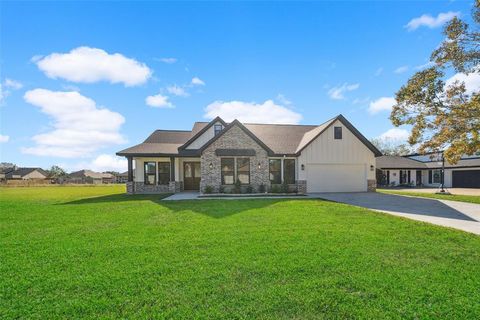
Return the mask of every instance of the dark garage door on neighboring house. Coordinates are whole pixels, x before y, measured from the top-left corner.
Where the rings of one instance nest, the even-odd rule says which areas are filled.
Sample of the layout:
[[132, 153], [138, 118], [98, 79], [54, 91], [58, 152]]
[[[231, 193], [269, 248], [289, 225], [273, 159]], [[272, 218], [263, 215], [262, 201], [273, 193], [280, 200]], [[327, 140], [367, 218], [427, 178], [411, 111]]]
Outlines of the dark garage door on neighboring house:
[[463, 171], [457, 170], [452, 171], [452, 176], [453, 180], [452, 185], [453, 187], [464, 188], [480, 188], [480, 170], [467, 170]]

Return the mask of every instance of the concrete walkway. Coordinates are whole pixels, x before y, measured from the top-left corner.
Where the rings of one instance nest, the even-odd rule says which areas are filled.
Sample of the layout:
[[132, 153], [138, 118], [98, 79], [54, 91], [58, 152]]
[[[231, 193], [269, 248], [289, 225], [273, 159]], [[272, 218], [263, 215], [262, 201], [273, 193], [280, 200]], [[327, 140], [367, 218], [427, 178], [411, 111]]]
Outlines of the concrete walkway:
[[308, 195], [313, 198], [320, 198], [362, 207], [411, 219], [453, 228], [480, 235], [480, 205], [455, 201], [431, 199], [408, 196], [393, 195], [378, 193], [319, 193]]

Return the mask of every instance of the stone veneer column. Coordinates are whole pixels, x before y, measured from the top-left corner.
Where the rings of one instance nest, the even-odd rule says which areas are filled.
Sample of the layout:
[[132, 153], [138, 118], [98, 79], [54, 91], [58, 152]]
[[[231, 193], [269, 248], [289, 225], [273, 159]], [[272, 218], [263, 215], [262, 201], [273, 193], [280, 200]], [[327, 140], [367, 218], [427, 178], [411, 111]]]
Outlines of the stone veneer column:
[[297, 185], [297, 192], [300, 194], [305, 194], [307, 191], [307, 181], [305, 180], [298, 180], [296, 181]]
[[376, 190], [376, 180], [374, 179], [368, 179], [367, 182], [367, 191], [370, 192], [375, 192]]

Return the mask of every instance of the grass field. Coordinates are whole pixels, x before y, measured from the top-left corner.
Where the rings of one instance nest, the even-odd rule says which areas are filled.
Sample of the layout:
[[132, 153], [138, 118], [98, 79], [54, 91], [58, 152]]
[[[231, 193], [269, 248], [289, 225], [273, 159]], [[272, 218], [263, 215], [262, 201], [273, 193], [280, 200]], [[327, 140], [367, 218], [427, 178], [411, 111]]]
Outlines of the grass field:
[[215, 200], [160, 202], [160, 196], [126, 196], [122, 187], [53, 187], [0, 189], [0, 318], [74, 319], [85, 318], [188, 318], [270, 319], [355, 318], [373, 319], [390, 318], [418, 318], [479, 319], [480, 312], [480, 237], [463, 232], [407, 220], [346, 205], [318, 200], [296, 199]]
[[467, 195], [441, 194], [431, 193], [419, 192], [415, 192], [415, 190], [409, 191], [400, 191], [389, 189], [377, 189], [377, 192], [380, 192], [390, 194], [406, 195], [419, 197], [430, 198], [445, 200], [450, 200], [464, 202], [480, 204], [480, 196]]

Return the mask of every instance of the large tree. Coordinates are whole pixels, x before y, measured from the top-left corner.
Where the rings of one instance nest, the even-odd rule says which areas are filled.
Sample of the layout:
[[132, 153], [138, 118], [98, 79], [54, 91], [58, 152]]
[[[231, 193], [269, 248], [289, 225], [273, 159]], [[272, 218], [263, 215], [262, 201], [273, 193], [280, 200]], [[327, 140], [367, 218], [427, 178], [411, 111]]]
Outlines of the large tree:
[[[447, 161], [456, 164], [463, 154], [471, 155], [480, 151], [480, 87], [467, 89], [463, 80], [473, 75], [480, 76], [480, 33], [478, 29], [480, 24], [480, 0], [476, 0], [472, 12], [473, 26], [469, 26], [466, 22], [456, 17], [446, 24], [443, 31], [446, 37], [439, 47], [433, 51], [430, 60], [433, 66], [414, 74], [396, 94], [396, 103], [392, 110], [390, 118], [395, 127], [406, 124], [413, 126], [408, 142], [412, 145], [417, 145], [419, 152], [437, 151], [445, 150], [444, 154]], [[446, 82], [447, 75], [457, 74], [451, 81]]]
[[413, 151], [407, 144], [403, 143], [398, 144], [395, 140], [389, 139], [375, 138], [370, 140], [370, 141], [378, 150], [382, 152], [383, 155], [396, 156], [404, 156], [409, 154]]

